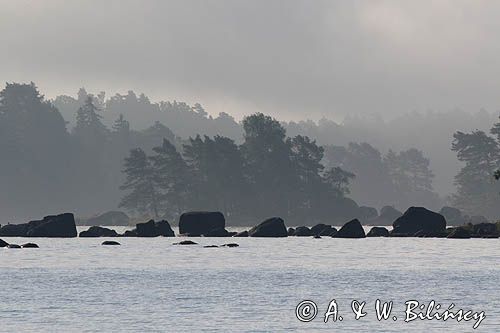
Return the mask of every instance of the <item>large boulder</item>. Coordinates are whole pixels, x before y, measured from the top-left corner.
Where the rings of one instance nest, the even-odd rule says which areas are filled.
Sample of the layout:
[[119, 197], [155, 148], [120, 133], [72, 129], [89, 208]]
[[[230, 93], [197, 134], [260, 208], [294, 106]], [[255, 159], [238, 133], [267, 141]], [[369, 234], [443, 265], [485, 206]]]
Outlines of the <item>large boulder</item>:
[[199, 236], [207, 234], [213, 230], [225, 229], [225, 220], [224, 215], [220, 212], [186, 212], [181, 215], [179, 221], [179, 234], [187, 234], [191, 236]]
[[367, 220], [367, 224], [371, 225], [380, 226], [387, 226], [392, 225], [393, 222], [398, 218], [402, 216], [402, 212], [398, 211], [398, 210], [391, 206], [385, 206], [380, 210], [380, 214], [379, 216], [369, 220]]
[[304, 226], [300, 226], [296, 228], [294, 234], [292, 235], [302, 237], [308, 236], [312, 236], [313, 234], [313, 232], [308, 227]]
[[404, 214], [393, 223], [393, 229], [390, 235], [403, 235], [410, 236], [415, 235], [418, 231], [421, 236], [429, 235], [430, 236], [446, 234], [446, 220], [441, 214], [428, 210], [423, 207], [410, 207]]
[[372, 227], [371, 229], [366, 236], [369, 237], [387, 237], [389, 236], [389, 232], [386, 228], [382, 227]]
[[285, 225], [283, 219], [277, 217], [273, 217], [268, 219], [256, 226], [249, 230], [249, 237], [287, 237], [287, 230]]
[[335, 234], [334, 238], [363, 238], [367, 237], [362, 226], [358, 219], [355, 219], [348, 222], [341, 227], [339, 231]]
[[36, 221], [32, 221], [28, 223], [27, 237], [57, 237], [64, 238], [77, 237], [77, 231], [74, 216], [71, 212], [53, 216], [47, 216], [42, 219], [44, 220]]
[[0, 248], [7, 247], [9, 244], [1, 239], [0, 240]]
[[109, 211], [97, 216], [88, 219], [81, 222], [85, 225], [92, 226], [128, 226], [130, 220], [129, 216], [125, 213], [121, 211]]
[[79, 237], [115, 237], [119, 236], [117, 232], [114, 230], [102, 227], [96, 226], [91, 226], [88, 230], [80, 232]]
[[156, 237], [160, 236], [167, 237], [174, 237], [175, 235], [168, 222], [164, 220], [156, 222], [153, 220], [149, 220], [148, 222], [136, 224], [136, 227], [134, 231], [137, 237]]

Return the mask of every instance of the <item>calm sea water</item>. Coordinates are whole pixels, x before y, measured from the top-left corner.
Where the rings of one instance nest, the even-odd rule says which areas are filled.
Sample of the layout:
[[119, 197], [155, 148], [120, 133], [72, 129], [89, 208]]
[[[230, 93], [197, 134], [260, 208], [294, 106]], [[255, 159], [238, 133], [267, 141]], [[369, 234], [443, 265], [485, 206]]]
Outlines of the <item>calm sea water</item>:
[[[243, 332], [423, 332], [471, 332], [474, 321], [422, 321], [404, 322], [405, 300], [417, 300], [424, 303], [434, 300], [446, 308], [452, 303], [465, 310], [485, 311], [486, 318], [475, 332], [500, 332], [500, 243], [498, 239], [482, 239], [460, 240], [408, 238], [377, 238], [354, 240], [325, 238], [319, 239], [292, 237], [286, 239], [228, 238], [192, 238], [201, 245], [221, 244], [234, 241], [241, 245], [237, 248], [204, 248], [200, 246], [172, 246], [179, 238], [119, 238], [122, 246], [114, 247], [101, 246], [102, 239], [33, 239], [3, 238], [12, 243], [35, 241], [41, 249], [0, 249], [0, 332]], [[295, 315], [296, 304], [305, 299], [317, 302], [318, 315], [312, 322], [300, 322]], [[392, 314], [397, 320], [377, 321], [373, 305], [376, 299], [394, 302]], [[331, 299], [336, 300], [343, 321], [323, 323], [323, 316]], [[365, 317], [355, 321], [351, 306], [351, 300], [366, 301]]]

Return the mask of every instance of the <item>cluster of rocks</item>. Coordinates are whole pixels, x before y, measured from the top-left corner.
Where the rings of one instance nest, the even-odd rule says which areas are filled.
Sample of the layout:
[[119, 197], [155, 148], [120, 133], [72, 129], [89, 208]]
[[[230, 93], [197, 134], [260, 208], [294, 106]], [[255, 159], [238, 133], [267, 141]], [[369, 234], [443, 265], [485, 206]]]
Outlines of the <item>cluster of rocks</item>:
[[[376, 215], [376, 220], [394, 218], [391, 231], [384, 227], [374, 226], [366, 235], [361, 223], [357, 218], [345, 223], [338, 231], [334, 226], [323, 224], [318, 224], [312, 227], [302, 226], [287, 229], [283, 219], [279, 217], [274, 217], [267, 219], [253, 228], [239, 233], [226, 230], [224, 214], [217, 212], [188, 212], [181, 215], [179, 221], [179, 236], [198, 237], [286, 237], [290, 236], [319, 238], [323, 237], [344, 238], [389, 237], [423, 237], [456, 238], [460, 239], [477, 237], [486, 238], [499, 238], [499, 225], [482, 221], [476, 224], [471, 223], [458, 227], [447, 228], [447, 221], [444, 215], [434, 212], [422, 207], [411, 207], [404, 213], [397, 212], [394, 208], [388, 206], [383, 208], [380, 215]], [[9, 237], [76, 237], [77, 233], [73, 213], [46, 216], [41, 220], [15, 225], [11, 224], [0, 227], [0, 236]], [[87, 230], [81, 232], [79, 237], [176, 237], [174, 232], [167, 220], [156, 221], [152, 220], [144, 223], [138, 223], [135, 228], [120, 234], [114, 230], [100, 226], [92, 226]], [[457, 217], [457, 212], [451, 209], [445, 209], [446, 214]], [[15, 245], [0, 241], [0, 247], [15, 247]], [[376, 214], [368, 206], [365, 210], [366, 216]], [[102, 245], [121, 245], [115, 241], [106, 241]], [[182, 245], [188, 245], [190, 241], [183, 241], [175, 244]], [[28, 243], [23, 247], [35, 247], [36, 244]], [[236, 245], [225, 244], [221, 246], [232, 247]], [[215, 245], [208, 247], [219, 247]]]

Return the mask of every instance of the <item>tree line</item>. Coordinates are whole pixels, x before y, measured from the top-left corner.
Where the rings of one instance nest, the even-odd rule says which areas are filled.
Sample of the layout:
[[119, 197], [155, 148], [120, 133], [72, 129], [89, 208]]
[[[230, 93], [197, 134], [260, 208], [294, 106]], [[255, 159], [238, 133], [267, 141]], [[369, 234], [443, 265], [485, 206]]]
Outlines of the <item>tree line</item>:
[[453, 137], [452, 149], [457, 155], [458, 160], [462, 162], [463, 166], [460, 171], [455, 177], [455, 183], [457, 187], [457, 191], [451, 198], [453, 204], [467, 212], [483, 215], [496, 218], [500, 215], [500, 208], [498, 196], [500, 192], [500, 185], [497, 181], [500, 177], [500, 121], [490, 129], [490, 135], [483, 131], [477, 130], [467, 133], [457, 131]]
[[218, 135], [212, 138], [198, 135], [184, 143], [180, 151], [167, 139], [152, 149], [152, 153], [148, 154], [141, 148], [133, 149], [125, 160], [124, 172], [127, 178], [121, 189], [128, 192], [123, 198], [120, 205], [126, 209], [136, 211], [141, 214], [151, 214], [158, 217], [172, 218], [187, 210], [220, 210], [233, 221], [249, 221], [253, 219], [277, 215], [299, 223], [303, 221], [330, 221], [337, 216], [342, 219], [344, 214], [356, 214], [357, 205], [344, 196], [349, 193], [348, 185], [354, 175], [338, 167], [326, 168], [322, 163], [324, 150], [308, 137], [299, 135], [292, 138], [286, 136], [286, 131], [278, 121], [261, 113], [243, 118], [242, 124], [244, 131], [244, 142], [239, 146], [230, 138]]
[[[258, 217], [279, 214], [290, 219], [331, 222], [336, 218], [343, 219], [356, 215], [358, 204], [368, 204], [379, 208], [384, 205], [394, 205], [402, 211], [410, 205], [421, 205], [437, 209], [443, 203], [433, 189], [434, 177], [428, 158], [419, 149], [389, 150], [383, 153], [370, 143], [317, 142], [314, 132], [305, 130], [306, 123], [301, 123], [302, 133], [296, 133], [300, 129], [261, 114], [251, 115], [238, 124], [231, 116], [222, 113], [216, 118], [210, 117], [200, 104], [189, 105], [178, 101], [153, 103], [145, 96], [131, 92], [106, 98], [104, 93], [93, 95], [81, 89], [76, 97], [59, 96], [53, 100], [46, 99], [33, 84], [8, 83], [0, 93], [0, 185], [7, 190], [0, 193], [0, 215], [11, 220], [70, 210], [84, 216], [117, 208], [120, 201], [124, 208], [137, 214], [173, 216], [184, 209], [218, 209], [241, 221]], [[491, 179], [498, 166], [498, 137], [491, 137], [483, 133], [459, 135], [456, 148], [465, 151], [458, 156], [468, 167], [457, 181], [459, 192], [452, 199], [453, 204], [471, 214], [497, 214], [494, 208], [498, 191]], [[129, 121], [129, 114], [140, 120], [143, 111], [151, 121], [136, 129]], [[474, 183], [481, 175], [485, 177], [487, 184]], [[322, 134], [333, 133], [336, 127], [327, 127]], [[199, 135], [187, 135], [197, 126]], [[498, 133], [498, 123], [491, 135]], [[145, 194], [147, 188], [151, 189], [149, 198]], [[481, 167], [489, 172], [477, 173]]]

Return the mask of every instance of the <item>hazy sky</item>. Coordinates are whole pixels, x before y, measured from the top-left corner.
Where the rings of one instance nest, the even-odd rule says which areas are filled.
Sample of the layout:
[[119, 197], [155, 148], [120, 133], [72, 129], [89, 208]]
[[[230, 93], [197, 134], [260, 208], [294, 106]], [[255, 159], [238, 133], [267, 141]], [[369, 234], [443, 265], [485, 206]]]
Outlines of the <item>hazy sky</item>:
[[205, 104], [211, 113], [228, 112], [237, 116], [258, 110], [270, 113], [283, 119], [318, 118], [324, 116], [335, 119], [347, 114], [367, 114], [378, 113], [389, 116], [413, 110], [447, 110], [457, 107], [476, 112], [481, 106], [492, 111], [500, 109], [500, 19], [500, 1], [461, 0], [425, 1], [342, 1], [198, 0], [161, 1], [91, 0], [0, 0], [0, 81], [35, 81], [49, 98], [61, 93], [74, 95], [79, 87], [84, 86], [90, 91], [125, 92], [130, 89], [150, 95], [154, 99], [178, 99]]

